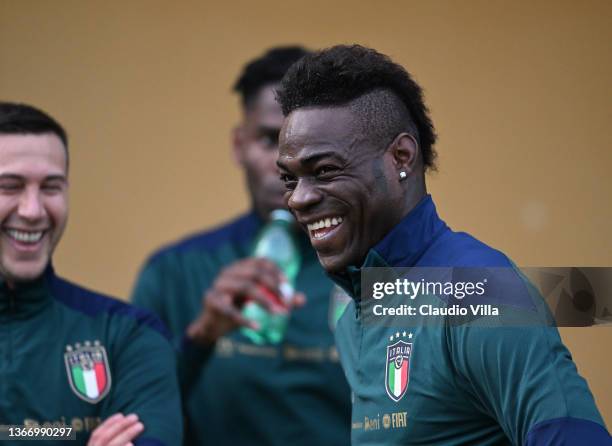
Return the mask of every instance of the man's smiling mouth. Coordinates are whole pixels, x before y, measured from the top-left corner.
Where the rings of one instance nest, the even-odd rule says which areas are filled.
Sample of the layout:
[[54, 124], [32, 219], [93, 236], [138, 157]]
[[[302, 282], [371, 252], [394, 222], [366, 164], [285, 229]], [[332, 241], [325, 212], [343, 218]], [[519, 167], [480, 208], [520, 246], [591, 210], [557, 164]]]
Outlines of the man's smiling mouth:
[[343, 222], [343, 218], [339, 216], [335, 216], [331, 217], [322, 218], [314, 223], [307, 224], [307, 228], [312, 239], [318, 240], [324, 238], [332, 232], [336, 230], [338, 226]]
[[3, 228], [3, 232], [9, 236], [12, 239], [20, 243], [29, 244], [35, 244], [41, 240], [45, 232], [44, 230], [34, 231], [27, 231], [19, 230], [11, 228]]

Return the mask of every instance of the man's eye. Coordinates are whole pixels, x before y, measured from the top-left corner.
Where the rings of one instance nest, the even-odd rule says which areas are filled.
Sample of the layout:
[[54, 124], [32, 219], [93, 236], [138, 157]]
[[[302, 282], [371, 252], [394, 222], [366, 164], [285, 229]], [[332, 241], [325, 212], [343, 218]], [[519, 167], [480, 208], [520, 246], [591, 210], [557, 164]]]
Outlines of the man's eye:
[[19, 190], [21, 187], [22, 186], [18, 183], [0, 183], [0, 190], [10, 192]]
[[281, 174], [280, 177], [281, 181], [283, 181], [287, 190], [294, 190], [297, 184], [297, 180], [292, 176], [285, 174]]
[[60, 184], [56, 184], [52, 183], [53, 184], [47, 184], [42, 186], [42, 188], [44, 191], [51, 192], [57, 192], [62, 190], [62, 186]]
[[262, 144], [268, 147], [274, 147], [278, 146], [278, 141], [279, 137], [278, 133], [268, 133], [261, 136], [260, 140]]
[[324, 178], [333, 176], [337, 171], [338, 170], [336, 167], [332, 166], [323, 166], [316, 169], [315, 173], [317, 177], [324, 177]]

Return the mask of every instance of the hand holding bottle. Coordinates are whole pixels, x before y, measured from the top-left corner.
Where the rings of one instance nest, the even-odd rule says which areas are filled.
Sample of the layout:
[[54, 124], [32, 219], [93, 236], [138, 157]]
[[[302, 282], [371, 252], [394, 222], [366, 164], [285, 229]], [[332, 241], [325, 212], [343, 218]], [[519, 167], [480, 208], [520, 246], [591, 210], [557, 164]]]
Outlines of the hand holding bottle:
[[[255, 330], [259, 329], [257, 323], [245, 317], [242, 313], [242, 309], [247, 301], [254, 301], [271, 313], [287, 311], [277, 300], [271, 299], [271, 295], [282, 296], [282, 284], [287, 282], [283, 274], [275, 263], [265, 258], [246, 258], [230, 265], [221, 272], [211, 287], [206, 293], [203, 300], [203, 310], [196, 320], [189, 325], [187, 332], [187, 336], [198, 344], [206, 346], [214, 344], [218, 338], [239, 327], [248, 327]], [[295, 293], [290, 306], [298, 306], [303, 304], [305, 299], [302, 293]]]

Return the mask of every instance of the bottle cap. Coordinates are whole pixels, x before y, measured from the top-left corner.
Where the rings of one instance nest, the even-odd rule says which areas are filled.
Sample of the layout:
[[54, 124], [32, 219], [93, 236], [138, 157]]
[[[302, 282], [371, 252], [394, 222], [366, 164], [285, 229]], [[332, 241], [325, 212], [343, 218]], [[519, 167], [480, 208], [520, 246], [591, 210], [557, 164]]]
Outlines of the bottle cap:
[[285, 221], [289, 223], [294, 223], [295, 219], [293, 215], [287, 210], [283, 209], [276, 209], [271, 212], [270, 216], [270, 220], [277, 220]]

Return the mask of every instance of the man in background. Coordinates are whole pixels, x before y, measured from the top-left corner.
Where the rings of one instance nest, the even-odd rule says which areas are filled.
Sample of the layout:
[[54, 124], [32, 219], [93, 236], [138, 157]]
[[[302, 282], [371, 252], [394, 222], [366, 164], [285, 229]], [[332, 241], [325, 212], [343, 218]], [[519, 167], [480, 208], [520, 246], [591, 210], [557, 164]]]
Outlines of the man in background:
[[24, 444], [39, 427], [62, 428], [52, 440], [66, 440], [70, 428], [75, 445], [102, 446], [174, 446], [182, 440], [182, 418], [174, 355], [162, 324], [150, 313], [82, 288], [58, 277], [51, 266], [51, 257], [62, 236], [68, 217], [68, 139], [62, 126], [46, 113], [28, 105], [0, 102], [0, 352], [0, 425], [21, 426], [21, 431], [2, 429], [8, 444]]
[[330, 316], [333, 312], [332, 283], [325, 277], [305, 234], [298, 237], [302, 261], [295, 288], [306, 295], [306, 304], [292, 311], [284, 341], [279, 345], [255, 345], [238, 330], [249, 323], [240, 313], [246, 297], [266, 303], [260, 284], [278, 293], [282, 275], [276, 266], [267, 260], [250, 257], [258, 233], [273, 210], [283, 208], [284, 184], [280, 181], [276, 165], [278, 137], [283, 118], [279, 105], [275, 102], [275, 90], [288, 67], [308, 53], [300, 47], [273, 48], [246, 66], [233, 88], [242, 98], [242, 121], [233, 131], [233, 155], [244, 171], [252, 207], [250, 212], [218, 228], [193, 235], [157, 252], [144, 265], [133, 292], [133, 304], [154, 310], [170, 328], [180, 350], [181, 375], [188, 426], [187, 444], [270, 445], [349, 445], [350, 400], [348, 387], [338, 361], [330, 325]]

